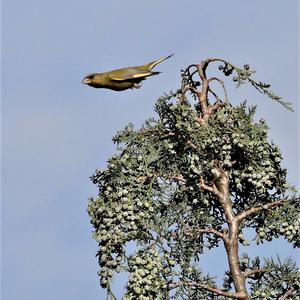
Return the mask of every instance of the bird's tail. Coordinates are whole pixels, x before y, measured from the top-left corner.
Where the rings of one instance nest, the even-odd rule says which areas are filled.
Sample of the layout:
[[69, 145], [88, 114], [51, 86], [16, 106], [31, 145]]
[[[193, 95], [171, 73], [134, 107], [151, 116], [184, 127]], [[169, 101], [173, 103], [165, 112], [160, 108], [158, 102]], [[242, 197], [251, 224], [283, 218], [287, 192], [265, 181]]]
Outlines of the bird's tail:
[[162, 72], [156, 71], [151, 71], [151, 77], [153, 75], [157, 75], [161, 73]]
[[164, 57], [163, 57], [159, 59], [149, 63], [148, 65], [148, 69], [150, 70], [152, 69], [157, 65], [167, 59], [173, 56], [175, 54], [171, 54], [171, 55]]

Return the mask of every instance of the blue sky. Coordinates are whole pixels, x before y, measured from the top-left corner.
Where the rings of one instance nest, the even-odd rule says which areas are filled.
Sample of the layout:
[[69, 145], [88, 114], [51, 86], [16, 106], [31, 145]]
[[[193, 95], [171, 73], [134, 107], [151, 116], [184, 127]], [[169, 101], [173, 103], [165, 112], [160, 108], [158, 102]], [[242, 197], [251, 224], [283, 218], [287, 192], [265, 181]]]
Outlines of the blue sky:
[[[272, 83], [274, 90], [294, 104], [295, 114], [287, 111], [250, 88], [243, 87], [236, 91], [229, 81], [229, 93], [231, 101], [236, 104], [246, 99], [252, 104], [258, 104], [258, 116], [266, 119], [271, 129], [270, 136], [283, 150], [284, 164], [288, 169], [290, 182], [299, 186], [299, 65], [299, 3], [295, 0], [284, 2], [280, 0], [177, 1], [102, 1], [30, 0], [24, 1], [2, 0], [2, 222], [2, 293], [5, 300], [54, 300], [104, 299], [104, 293], [98, 285], [96, 252], [97, 246], [91, 235], [92, 230], [86, 211], [88, 196], [97, 194], [96, 188], [90, 183], [89, 178], [96, 168], [104, 168], [106, 160], [116, 151], [111, 138], [117, 131], [131, 121], [138, 127], [146, 119], [154, 115], [153, 106], [157, 98], [164, 92], [178, 87], [180, 80], [180, 69], [209, 57], [221, 57], [241, 65], [248, 63], [257, 71], [256, 79]], [[117, 92], [93, 89], [79, 83], [82, 77], [88, 73], [144, 63], [171, 53], [177, 54], [156, 68], [164, 72], [159, 76], [147, 79], [140, 90]], [[264, 247], [261, 253], [289, 255], [292, 248], [279, 241], [273, 246]], [[212, 256], [204, 261], [205, 269], [211, 267], [217, 274], [222, 261]], [[254, 254], [259, 250], [251, 249]]]

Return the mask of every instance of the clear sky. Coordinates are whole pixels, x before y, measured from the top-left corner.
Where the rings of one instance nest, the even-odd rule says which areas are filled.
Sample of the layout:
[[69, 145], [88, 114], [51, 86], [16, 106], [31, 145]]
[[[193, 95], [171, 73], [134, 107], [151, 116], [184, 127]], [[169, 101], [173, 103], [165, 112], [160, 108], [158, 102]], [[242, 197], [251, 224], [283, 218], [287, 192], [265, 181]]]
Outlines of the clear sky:
[[[275, 91], [293, 103], [296, 112], [292, 113], [246, 86], [235, 91], [232, 83], [228, 81], [230, 99], [235, 105], [247, 98], [250, 104], [258, 104], [258, 117], [265, 118], [271, 128], [270, 137], [283, 149], [284, 165], [289, 169], [289, 181], [299, 187], [299, 5], [297, 0], [206, 1], [194, 0], [179, 1], [169, 0], [159, 1], [43, 0], [2, 0], [2, 229], [2, 294], [4, 300], [61, 300], [104, 299], [104, 293], [98, 285], [96, 251], [98, 246], [91, 236], [92, 229], [86, 210], [88, 197], [98, 192], [88, 179], [96, 168], [104, 168], [107, 159], [116, 151], [110, 137], [131, 121], [138, 127], [146, 119], [155, 115], [152, 108], [156, 100], [163, 92], [178, 88], [180, 80], [180, 69], [209, 57], [220, 57], [241, 65], [247, 63], [257, 70], [256, 79], [271, 83]], [[157, 67], [163, 74], [147, 79], [141, 89], [118, 92], [90, 88], [79, 82], [88, 73], [144, 63], [172, 53], [177, 55]], [[291, 248], [281, 241], [270, 247], [264, 248], [263, 253], [290, 255]], [[205, 262], [207, 270], [211, 266], [217, 273], [220, 259], [215, 258]]]

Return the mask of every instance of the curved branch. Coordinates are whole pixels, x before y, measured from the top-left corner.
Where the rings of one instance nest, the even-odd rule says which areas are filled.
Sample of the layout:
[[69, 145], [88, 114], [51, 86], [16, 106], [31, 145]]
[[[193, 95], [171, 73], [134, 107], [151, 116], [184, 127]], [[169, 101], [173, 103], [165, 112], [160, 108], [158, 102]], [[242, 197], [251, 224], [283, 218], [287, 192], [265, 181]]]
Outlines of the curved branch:
[[216, 81], [220, 83], [224, 91], [225, 98], [224, 102], [227, 103], [228, 103], [228, 97], [227, 90], [223, 81], [220, 79], [216, 77], [212, 77], [208, 79], [208, 83], [213, 82], [211, 81]]

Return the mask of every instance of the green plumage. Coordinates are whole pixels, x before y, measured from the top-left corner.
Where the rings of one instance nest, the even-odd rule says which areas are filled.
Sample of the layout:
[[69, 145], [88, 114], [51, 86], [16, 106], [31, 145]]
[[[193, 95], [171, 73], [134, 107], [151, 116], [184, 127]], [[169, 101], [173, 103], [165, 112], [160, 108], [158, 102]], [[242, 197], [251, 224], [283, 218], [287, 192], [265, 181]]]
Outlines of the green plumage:
[[156, 65], [169, 58], [174, 54], [167, 56], [143, 65], [128, 67], [123, 68], [101, 73], [92, 73], [85, 76], [81, 82], [95, 88], [104, 88], [113, 90], [118, 91], [122, 91], [131, 88], [139, 88], [141, 85], [141, 81], [146, 79], [147, 77], [159, 74], [161, 72], [153, 71], [152, 70]]

